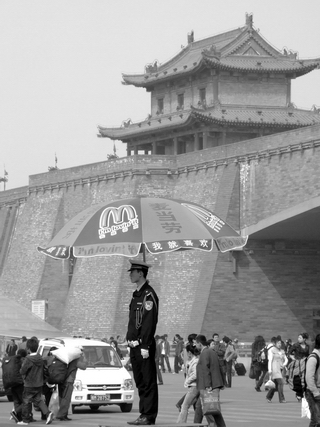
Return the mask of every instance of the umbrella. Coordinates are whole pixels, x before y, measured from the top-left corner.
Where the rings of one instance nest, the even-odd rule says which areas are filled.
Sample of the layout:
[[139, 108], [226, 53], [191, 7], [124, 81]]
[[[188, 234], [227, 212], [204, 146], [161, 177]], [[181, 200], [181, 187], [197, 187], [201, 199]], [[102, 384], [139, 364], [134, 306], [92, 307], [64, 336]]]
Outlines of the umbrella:
[[37, 247], [38, 251], [57, 259], [67, 259], [72, 255], [77, 258], [86, 257], [118, 255], [133, 257], [138, 255], [142, 247], [147, 249], [151, 254], [170, 252], [183, 249], [193, 249], [205, 251], [211, 251], [215, 244], [220, 251], [224, 252], [243, 247], [247, 241], [247, 237], [241, 237], [235, 230], [219, 217], [204, 207], [188, 201], [161, 198], [139, 197], [92, 205], [78, 214], [65, 225], [45, 248]]

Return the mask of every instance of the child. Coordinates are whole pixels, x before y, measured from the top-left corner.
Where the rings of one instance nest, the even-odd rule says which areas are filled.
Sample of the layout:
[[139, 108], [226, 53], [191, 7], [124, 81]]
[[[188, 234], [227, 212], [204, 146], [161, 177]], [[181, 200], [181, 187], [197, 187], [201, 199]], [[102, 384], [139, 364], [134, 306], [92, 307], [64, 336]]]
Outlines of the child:
[[37, 355], [38, 345], [38, 341], [34, 339], [29, 339], [27, 342], [27, 349], [31, 352], [25, 359], [20, 372], [24, 380], [23, 405], [22, 406], [22, 421], [18, 422], [19, 425], [28, 425], [30, 420], [30, 413], [29, 408], [31, 403], [33, 403], [41, 410], [42, 414], [46, 416], [46, 425], [51, 424], [53, 418], [53, 414], [48, 408], [41, 398], [43, 382], [43, 369], [44, 361], [38, 353]]

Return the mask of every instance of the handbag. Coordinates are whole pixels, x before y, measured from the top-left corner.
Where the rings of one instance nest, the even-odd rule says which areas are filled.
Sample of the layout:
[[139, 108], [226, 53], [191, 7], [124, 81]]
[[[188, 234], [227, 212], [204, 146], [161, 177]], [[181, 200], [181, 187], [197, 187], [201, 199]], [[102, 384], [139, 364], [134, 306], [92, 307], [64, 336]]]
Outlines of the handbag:
[[249, 377], [250, 379], [254, 379], [256, 378], [255, 371], [253, 363], [251, 363], [249, 373]]
[[206, 390], [201, 390], [200, 393], [200, 399], [202, 407], [203, 415], [216, 415], [221, 413], [221, 411], [219, 397], [215, 396], [213, 393]]
[[302, 418], [306, 418], [310, 419], [311, 417], [309, 406], [309, 405], [305, 397], [303, 397], [301, 401], [301, 416]]
[[276, 387], [274, 382], [270, 379], [265, 383], [265, 388], [268, 389], [275, 389]]
[[59, 397], [57, 388], [55, 386], [55, 390], [52, 393], [50, 400], [48, 409], [53, 413], [55, 417], [56, 417], [59, 410]]

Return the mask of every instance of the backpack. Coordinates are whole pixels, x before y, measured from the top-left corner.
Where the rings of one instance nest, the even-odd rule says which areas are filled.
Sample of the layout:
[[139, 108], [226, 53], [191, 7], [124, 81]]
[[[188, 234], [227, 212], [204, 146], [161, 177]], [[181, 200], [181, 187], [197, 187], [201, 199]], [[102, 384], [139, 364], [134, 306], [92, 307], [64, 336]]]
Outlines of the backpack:
[[47, 383], [52, 384], [63, 384], [67, 377], [68, 367], [68, 365], [57, 358], [52, 358], [54, 359], [48, 360], [47, 366], [45, 370], [45, 379]]
[[268, 352], [270, 348], [274, 347], [274, 345], [271, 345], [268, 349], [268, 346], [263, 347], [258, 353], [257, 358], [258, 362], [262, 365], [268, 365]]
[[2, 369], [3, 373], [2, 377], [3, 383], [4, 388], [6, 389], [17, 386], [23, 384], [23, 380], [21, 374], [20, 375], [21, 363], [21, 358], [18, 356], [12, 356], [10, 357], [5, 357], [2, 361]]
[[303, 392], [306, 388], [306, 379], [305, 381], [306, 371], [307, 362], [310, 357], [315, 357], [317, 360], [316, 371], [319, 367], [320, 361], [319, 355], [315, 353], [311, 353], [308, 357], [291, 362], [288, 368], [288, 382], [289, 386], [293, 391], [298, 392]]

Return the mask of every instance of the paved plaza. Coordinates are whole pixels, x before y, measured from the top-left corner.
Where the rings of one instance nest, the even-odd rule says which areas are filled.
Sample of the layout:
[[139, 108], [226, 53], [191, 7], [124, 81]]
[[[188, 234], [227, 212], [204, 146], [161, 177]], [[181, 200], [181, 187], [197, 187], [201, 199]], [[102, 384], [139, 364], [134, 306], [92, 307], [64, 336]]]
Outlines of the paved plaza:
[[[223, 390], [221, 394], [222, 411], [227, 427], [243, 427], [247, 426], [272, 427], [286, 426], [295, 427], [307, 427], [310, 421], [301, 418], [301, 405], [296, 401], [294, 393], [286, 385], [284, 392], [287, 404], [279, 404], [276, 393], [271, 404], [265, 400], [266, 392], [257, 393], [254, 389], [254, 381], [246, 376], [242, 377], [234, 376], [232, 388]], [[74, 414], [70, 415], [72, 422], [62, 422], [54, 421], [52, 425], [75, 427], [122, 426], [127, 426], [127, 422], [135, 419], [139, 416], [138, 407], [138, 397], [137, 394], [132, 413], [121, 413], [120, 408], [116, 406], [101, 407], [98, 412], [92, 412], [89, 407], [79, 407]], [[157, 425], [175, 425], [178, 415], [178, 411], [175, 405], [184, 392], [183, 383], [183, 373], [175, 374], [163, 373], [164, 385], [159, 386], [160, 401]], [[3, 396], [0, 400], [0, 426], [5, 427], [15, 425], [14, 421], [9, 421], [9, 413], [13, 406]], [[40, 419], [39, 411], [33, 414], [38, 421], [31, 426], [46, 425]], [[193, 409], [189, 414], [189, 424], [193, 423]]]

